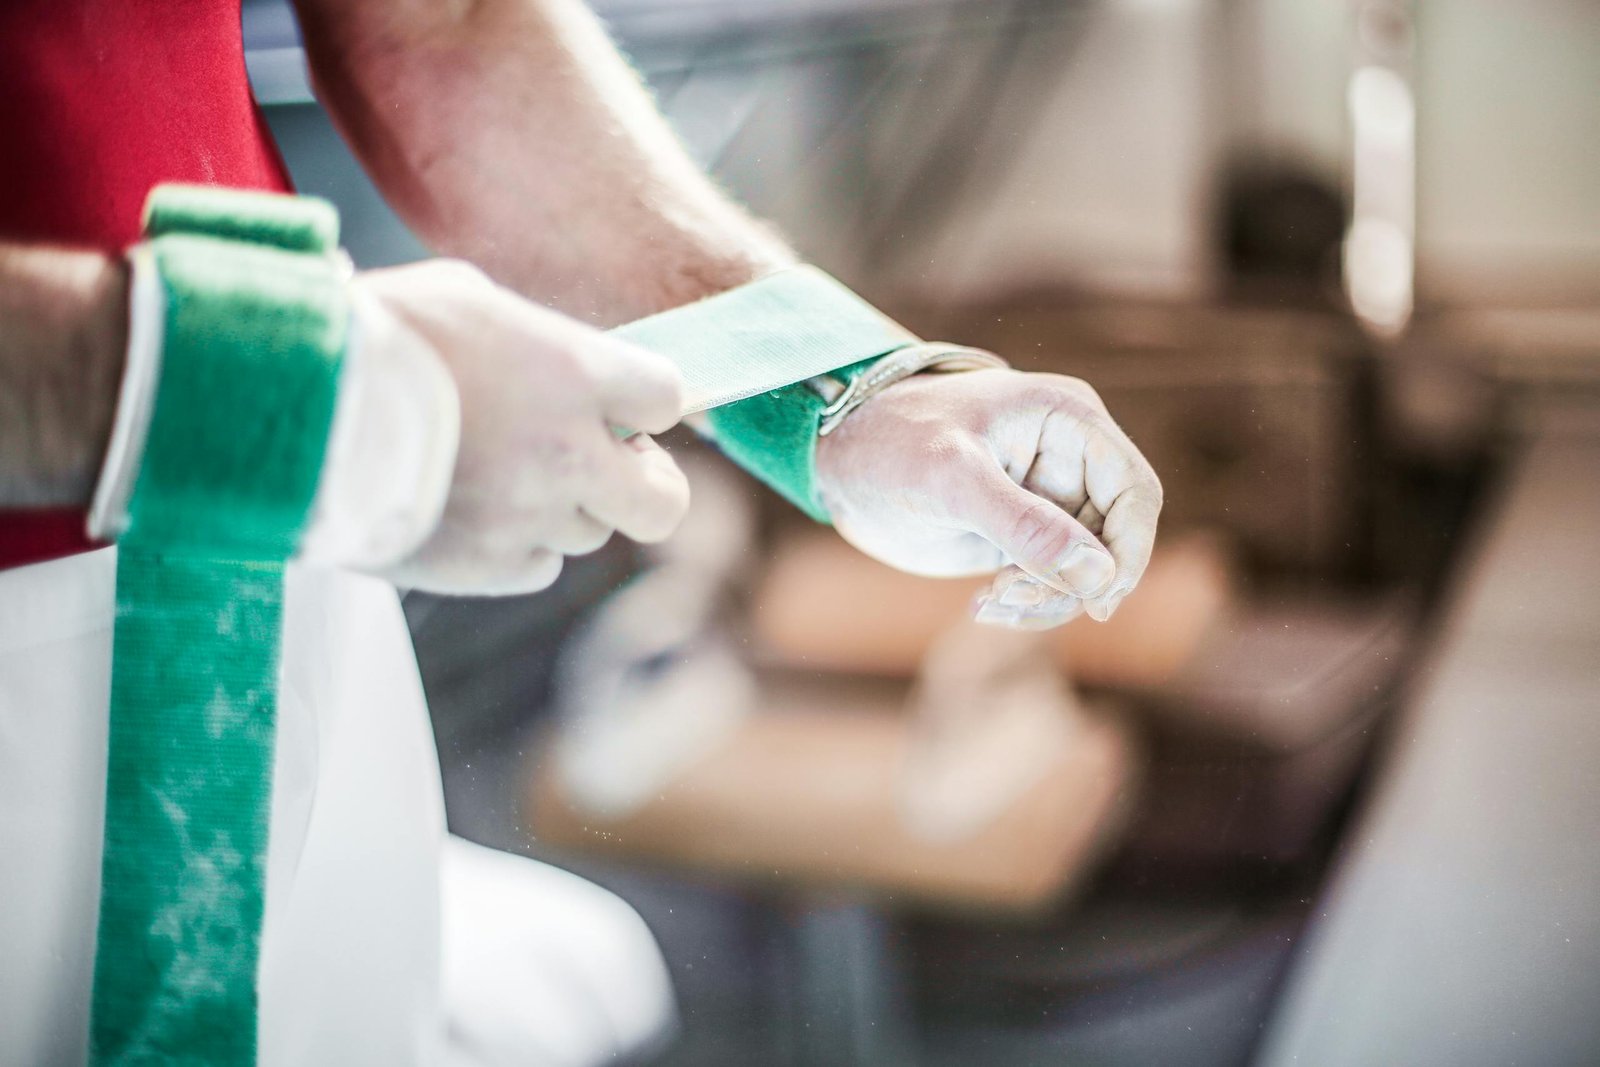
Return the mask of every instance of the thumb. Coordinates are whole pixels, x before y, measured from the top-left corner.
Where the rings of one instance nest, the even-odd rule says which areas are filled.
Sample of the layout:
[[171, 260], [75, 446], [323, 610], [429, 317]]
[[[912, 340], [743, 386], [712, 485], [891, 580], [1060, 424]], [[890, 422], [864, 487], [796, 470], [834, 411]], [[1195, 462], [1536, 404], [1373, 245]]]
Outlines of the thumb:
[[974, 484], [963, 509], [969, 514], [956, 516], [1021, 568], [1052, 587], [1085, 599], [1098, 595], [1111, 583], [1117, 569], [1113, 558], [1090, 531], [1060, 506], [1016, 484], [997, 464]]

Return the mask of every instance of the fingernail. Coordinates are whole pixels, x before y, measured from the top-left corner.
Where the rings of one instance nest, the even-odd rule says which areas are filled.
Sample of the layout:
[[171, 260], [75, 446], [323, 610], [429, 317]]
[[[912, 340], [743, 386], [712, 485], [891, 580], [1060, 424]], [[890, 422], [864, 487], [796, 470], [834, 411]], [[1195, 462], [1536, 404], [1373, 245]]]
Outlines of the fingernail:
[[1072, 546], [1057, 571], [1057, 576], [1081, 596], [1088, 597], [1096, 595], [1111, 581], [1115, 574], [1115, 563], [1108, 553], [1087, 542], [1080, 541]]
[[1020, 612], [1017, 620], [1010, 624], [1013, 628], [1021, 630], [1040, 630], [1051, 629], [1071, 621], [1082, 613], [1084, 606], [1082, 601], [1076, 598], [1062, 598], [1048, 606], [1045, 610]]
[[1021, 614], [1020, 609], [1002, 604], [993, 597], [987, 596], [980, 598], [974, 617], [975, 621], [986, 625], [1006, 627], [1014, 627]]
[[1127, 590], [1122, 590], [1110, 594], [1095, 604], [1090, 606], [1089, 610], [1092, 617], [1101, 622], [1107, 621], [1111, 617], [1127, 594]]
[[1042, 603], [1046, 595], [1046, 587], [1041, 583], [1031, 578], [1019, 577], [1012, 581], [1001, 590], [997, 598], [999, 604], [1012, 607], [1033, 607]]

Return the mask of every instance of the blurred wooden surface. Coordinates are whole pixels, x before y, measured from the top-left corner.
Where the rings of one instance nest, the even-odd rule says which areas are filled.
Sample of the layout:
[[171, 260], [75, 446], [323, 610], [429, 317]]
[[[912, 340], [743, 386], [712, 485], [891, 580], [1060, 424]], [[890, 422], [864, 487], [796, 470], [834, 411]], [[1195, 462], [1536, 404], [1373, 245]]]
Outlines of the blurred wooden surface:
[[[973, 598], [988, 579], [927, 579], [897, 571], [856, 551], [830, 530], [809, 529], [780, 544], [753, 595], [753, 629], [760, 642], [757, 651], [774, 663], [797, 668], [902, 677], [913, 675], [939, 634], [970, 613]], [[1105, 625], [1083, 617], [1054, 632], [1053, 647], [1075, 681], [1137, 690], [1160, 685], [1191, 657], [1207, 632], [1220, 621], [1235, 594], [1232, 561], [1220, 540], [1201, 533], [1162, 541], [1140, 587]]]
[[[555, 847], [610, 854], [784, 886], [868, 891], [886, 900], [1002, 912], [1029, 912], [1053, 903], [1085, 874], [1119, 827], [1130, 791], [1134, 758], [1130, 736], [1119, 721], [1063, 709], [1062, 729], [1047, 736], [1046, 764], [1033, 766], [1032, 782], [994, 818], [969, 833], [946, 839], [917, 833], [906, 816], [907, 778], [921, 738], [896, 689], [793, 678], [769, 689], [769, 700], [731, 740], [670, 783], [653, 802], [618, 820], [603, 820], [570, 805], [550, 764], [538, 768], [529, 798], [535, 837]], [[980, 771], [1004, 777], [1012, 769], [990, 762]], [[981, 761], [985, 754], [976, 745], [970, 755]]]

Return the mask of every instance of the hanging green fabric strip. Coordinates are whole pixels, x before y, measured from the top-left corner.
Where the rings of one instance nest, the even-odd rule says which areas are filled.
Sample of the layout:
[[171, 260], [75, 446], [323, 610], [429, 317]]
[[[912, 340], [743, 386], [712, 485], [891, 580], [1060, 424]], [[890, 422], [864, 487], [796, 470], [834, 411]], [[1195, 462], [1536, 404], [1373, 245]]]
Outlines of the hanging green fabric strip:
[[801, 382], [828, 372], [847, 381], [873, 360], [917, 342], [918, 338], [823, 271], [811, 266], [795, 266], [704, 300], [629, 323], [612, 332], [670, 359], [684, 375], [687, 413], [705, 410], [716, 441], [727, 455], [815, 519], [826, 522], [826, 512], [814, 491], [814, 450], [819, 418], [826, 402]]
[[165, 186], [152, 194], [147, 230], [165, 301], [160, 379], [118, 558], [101, 905], [93, 987], [91, 1055], [94, 1064], [252, 1064], [256, 1053], [256, 978], [264, 897], [285, 561], [295, 549], [316, 491], [333, 414], [348, 324], [332, 209], [323, 202]]

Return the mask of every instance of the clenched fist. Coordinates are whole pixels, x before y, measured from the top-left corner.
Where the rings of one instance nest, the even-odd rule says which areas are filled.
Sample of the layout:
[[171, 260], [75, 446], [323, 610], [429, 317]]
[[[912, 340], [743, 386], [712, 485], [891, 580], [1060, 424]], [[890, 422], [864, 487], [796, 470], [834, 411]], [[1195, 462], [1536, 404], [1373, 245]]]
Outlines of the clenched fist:
[[1163, 496], [1153, 469], [1109, 415], [1095, 391], [1077, 378], [989, 368], [970, 372], [921, 374], [897, 383], [865, 403], [816, 445], [817, 488], [841, 535], [862, 551], [902, 570], [932, 576], [957, 576], [1001, 569], [978, 611], [979, 620], [1021, 628], [1057, 626], [1084, 611], [1103, 621], [1139, 582], [1151, 553]]

